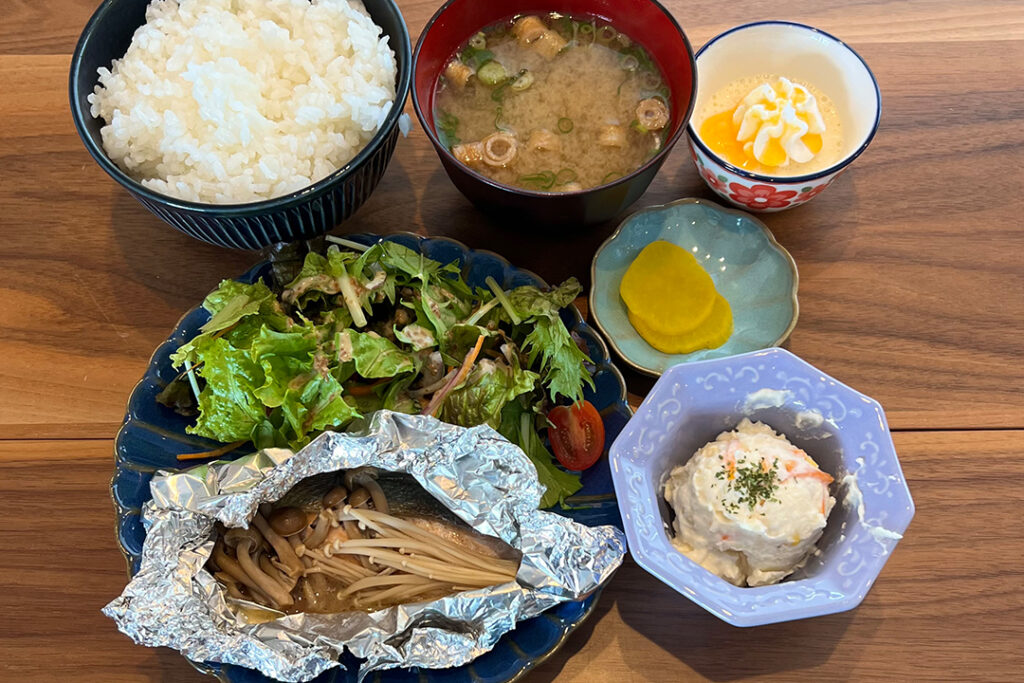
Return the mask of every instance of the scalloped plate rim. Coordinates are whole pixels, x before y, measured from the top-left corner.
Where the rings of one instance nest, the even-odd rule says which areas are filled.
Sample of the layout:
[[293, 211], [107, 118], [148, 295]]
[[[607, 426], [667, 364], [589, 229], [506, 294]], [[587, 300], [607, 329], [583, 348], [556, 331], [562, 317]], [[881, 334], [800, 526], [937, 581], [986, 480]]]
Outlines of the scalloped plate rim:
[[[115, 483], [122, 469], [122, 462], [118, 450], [127, 429], [136, 426], [136, 421], [131, 415], [129, 409], [136, 394], [159, 367], [157, 357], [166, 344], [170, 344], [186, 319], [202, 307], [198, 304], [184, 312], [175, 323], [167, 337], [155, 347], [146, 364], [144, 374], [133, 386], [126, 401], [125, 415], [113, 442], [114, 469], [107, 489], [115, 509], [114, 534], [116, 543], [126, 563], [126, 574], [131, 580], [133, 556], [122, 543], [120, 525], [127, 516], [140, 514], [140, 509], [121, 505], [114, 493]], [[559, 623], [559, 634], [551, 647], [536, 657], [526, 659], [522, 665], [507, 678], [502, 679], [504, 683], [514, 683], [547, 660], [562, 647], [571, 634], [591, 616], [607, 582], [590, 595], [575, 603], [589, 603], [574, 621], [554, 617]], [[492, 257], [501, 263], [504, 269], [513, 269], [537, 280], [543, 286], [548, 286], [546, 280], [528, 269], [515, 266], [503, 256], [491, 250], [472, 248], [459, 240], [450, 237], [422, 235], [409, 231], [398, 231], [381, 235], [370, 233], [345, 234], [345, 239], [354, 240], [360, 237], [381, 240], [397, 236], [415, 239], [419, 245], [427, 240], [447, 242], [466, 254], [481, 253]], [[612, 360], [608, 344], [601, 333], [590, 326], [575, 305], [569, 305], [575, 329], [581, 327], [592, 331], [601, 356], [597, 365], [613, 375], [619, 388], [615, 406], [623, 407], [630, 417], [635, 412], [628, 402], [628, 392], [623, 374]], [[226, 672], [217, 671], [203, 663], [183, 657], [196, 671], [227, 683], [231, 681]], [[231, 279], [242, 280], [263, 269], [267, 263], [264, 259]], [[551, 610], [568, 603], [560, 603], [548, 610], [517, 625], [536, 619], [549, 617]], [[420, 669], [418, 678], [422, 681], [425, 675], [429, 680], [430, 669]], [[503, 636], [494, 647], [499, 646], [504, 638], [515, 632], [514, 628]], [[408, 669], [394, 669], [388, 671], [405, 671], [411, 673]], [[472, 665], [472, 661], [463, 666]]]
[[[793, 277], [791, 297], [793, 312], [790, 322], [777, 339], [765, 348], [777, 347], [786, 341], [796, 327], [800, 313], [798, 297], [799, 275], [798, 266], [789, 251], [779, 243], [772, 232], [761, 220], [749, 213], [736, 209], [726, 207], [712, 201], [702, 198], [686, 197], [662, 204], [645, 207], [629, 215], [621, 221], [614, 231], [597, 249], [591, 262], [591, 288], [588, 297], [588, 306], [595, 326], [621, 360], [634, 369], [649, 376], [660, 377], [668, 368], [679, 363], [671, 363], [662, 369], [651, 368], [631, 358], [620, 347], [611, 333], [602, 325], [595, 301], [597, 274], [597, 263], [601, 253], [619, 237], [627, 225], [638, 216], [668, 210], [680, 205], [700, 205], [721, 213], [738, 217], [751, 222], [761, 229], [771, 246], [783, 255], [790, 267]], [[655, 350], [653, 351], [667, 358], [683, 354], [667, 354]], [[682, 360], [681, 363], [698, 361]], [[750, 349], [747, 351], [755, 351], [760, 349]]]

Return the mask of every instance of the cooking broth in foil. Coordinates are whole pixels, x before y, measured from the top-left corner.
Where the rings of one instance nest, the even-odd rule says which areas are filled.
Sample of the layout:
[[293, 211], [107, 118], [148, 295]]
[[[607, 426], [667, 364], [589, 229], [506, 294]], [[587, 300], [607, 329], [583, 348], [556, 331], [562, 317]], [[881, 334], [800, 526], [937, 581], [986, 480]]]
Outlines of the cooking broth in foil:
[[[363, 661], [358, 674], [396, 667], [442, 668], [463, 665], [487, 651], [520, 620], [528, 619], [561, 602], [582, 599], [605, 582], [620, 565], [625, 551], [624, 535], [612, 526], [590, 527], [536, 508], [543, 492], [529, 458], [489, 427], [461, 428], [431, 418], [381, 411], [375, 415], [366, 431], [358, 434], [325, 433], [297, 453], [274, 448], [230, 462], [218, 462], [179, 471], [157, 473], [151, 484], [153, 498], [142, 510], [147, 532], [140, 569], [121, 595], [103, 609], [137, 644], [175, 647], [191, 660], [222, 662], [247, 667], [284, 681], [305, 681], [336, 665], [345, 649]], [[522, 555], [514, 581], [466, 591], [427, 602], [415, 602], [373, 611], [287, 614], [233, 597], [206, 568], [217, 538], [217, 526], [247, 528], [262, 503], [276, 502], [307, 478], [365, 466], [408, 475], [475, 532], [500, 539]]]

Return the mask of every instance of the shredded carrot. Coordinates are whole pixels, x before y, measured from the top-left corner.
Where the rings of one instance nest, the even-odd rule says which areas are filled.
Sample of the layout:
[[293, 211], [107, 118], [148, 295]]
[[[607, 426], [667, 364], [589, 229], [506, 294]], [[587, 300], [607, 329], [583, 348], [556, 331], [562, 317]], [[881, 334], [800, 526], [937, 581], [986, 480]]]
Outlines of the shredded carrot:
[[225, 454], [246, 443], [245, 439], [227, 444], [218, 448], [206, 451], [196, 453], [178, 454], [177, 459], [182, 461], [217, 457]]
[[826, 473], [815, 467], [801, 466], [801, 463], [797, 461], [786, 461], [785, 468], [788, 476], [793, 478], [808, 477], [819, 479], [826, 484], [830, 484], [834, 481], [833, 477]]
[[732, 481], [735, 477], [736, 467], [735, 453], [739, 448], [739, 443], [737, 440], [733, 440], [728, 444], [725, 456], [728, 473], [728, 480]]
[[365, 396], [371, 394], [376, 387], [389, 380], [386, 378], [382, 378], [368, 384], [356, 384], [348, 386], [344, 389], [346, 393], [353, 396]]
[[237, 326], [238, 322], [235, 322], [227, 327], [217, 331], [211, 337], [212, 339], [216, 339], [222, 336], [232, 330]]
[[809, 477], [818, 479], [828, 485], [834, 481], [833, 477], [822, 471], [815, 469], [808, 469], [792, 474], [793, 478]]
[[443, 387], [434, 394], [426, 408], [422, 412], [422, 414], [433, 416], [439, 408], [447, 394], [464, 380], [469, 373], [482, 347], [486, 335], [480, 334], [474, 346], [467, 354], [459, 370], [453, 378]]

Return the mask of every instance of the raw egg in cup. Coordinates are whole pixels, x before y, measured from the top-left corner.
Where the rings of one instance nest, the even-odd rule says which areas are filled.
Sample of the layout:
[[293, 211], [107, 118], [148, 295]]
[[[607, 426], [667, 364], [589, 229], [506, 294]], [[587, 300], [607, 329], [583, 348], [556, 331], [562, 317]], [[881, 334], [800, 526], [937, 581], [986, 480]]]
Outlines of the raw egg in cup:
[[694, 109], [687, 130], [694, 164], [709, 187], [726, 200], [742, 209], [769, 212], [801, 205], [823, 191], [866, 149], [878, 127], [882, 102], [877, 82], [863, 58], [842, 41], [813, 27], [789, 22], [771, 21], [747, 24], [728, 30], [709, 41], [697, 54], [698, 87]]

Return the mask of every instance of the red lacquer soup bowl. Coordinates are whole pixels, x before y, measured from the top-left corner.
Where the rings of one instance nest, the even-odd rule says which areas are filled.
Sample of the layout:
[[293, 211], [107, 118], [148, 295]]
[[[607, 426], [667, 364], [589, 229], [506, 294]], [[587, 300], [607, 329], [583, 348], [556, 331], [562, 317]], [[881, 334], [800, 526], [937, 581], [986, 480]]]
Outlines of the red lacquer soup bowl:
[[[481, 209], [502, 218], [504, 223], [524, 227], [541, 225], [571, 228], [603, 222], [616, 217], [640, 197], [685, 129], [693, 106], [696, 89], [696, 69], [693, 51], [685, 33], [670, 12], [655, 0], [569, 0], [490, 2], [478, 0], [448, 0], [425, 26], [415, 50], [413, 66], [413, 100], [416, 113], [452, 182], [469, 199]], [[438, 136], [434, 119], [434, 99], [439, 77], [456, 51], [481, 29], [513, 16], [524, 14], [545, 14], [552, 12], [575, 16], [589, 16], [605, 21], [643, 46], [660, 70], [668, 85], [670, 119], [661, 149], [633, 172], [596, 187], [573, 192], [538, 191], [509, 186], [490, 179], [458, 161]]]

